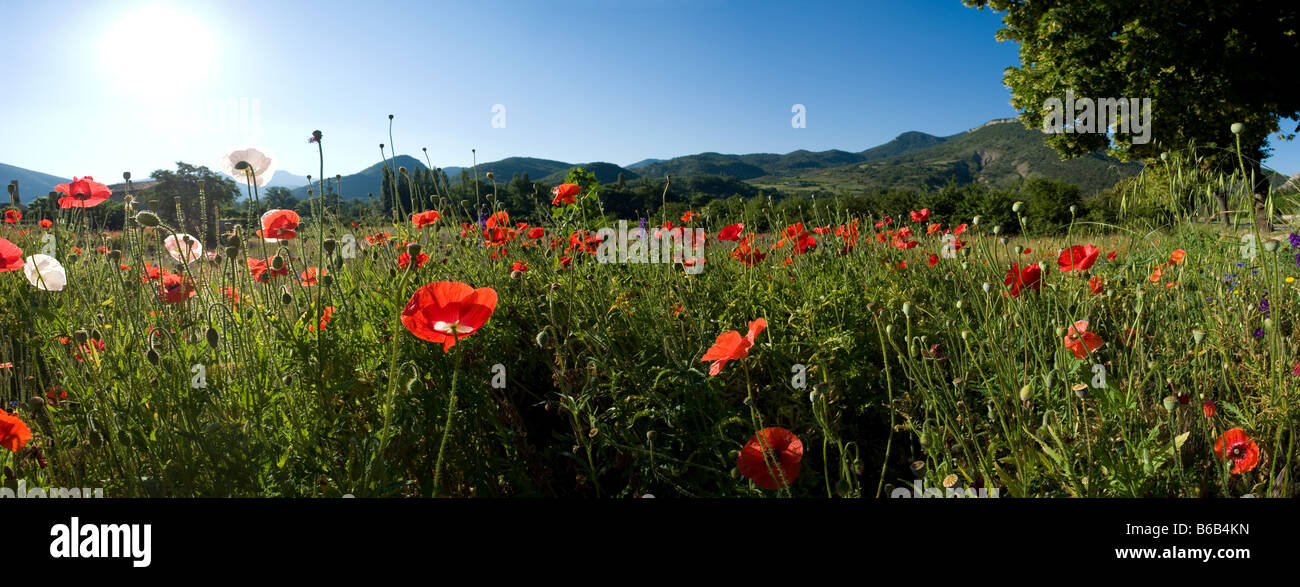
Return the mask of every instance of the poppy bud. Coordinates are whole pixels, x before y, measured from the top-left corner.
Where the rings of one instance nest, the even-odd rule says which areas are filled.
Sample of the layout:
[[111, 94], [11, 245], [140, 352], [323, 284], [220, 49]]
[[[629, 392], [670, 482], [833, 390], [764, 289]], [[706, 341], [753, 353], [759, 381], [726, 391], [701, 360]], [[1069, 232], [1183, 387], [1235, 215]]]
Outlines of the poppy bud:
[[1013, 203], [1012, 208], [1013, 212], [1019, 213], [1023, 209], [1024, 205], [1023, 201], [1017, 201]]
[[149, 211], [141, 211], [136, 214], [135, 221], [139, 224], [146, 227], [155, 227], [159, 225], [160, 221], [157, 215]]
[[424, 386], [419, 377], [412, 377], [406, 384], [405, 388], [408, 393], [413, 394], [418, 393], [424, 389]]
[[1163, 161], [1167, 161], [1169, 158], [1169, 153], [1167, 152], [1162, 152], [1159, 158]]
[[285, 374], [281, 379], [283, 385], [288, 386], [293, 385], [294, 379], [292, 374]]
[[487, 172], [486, 176], [488, 180], [492, 180], [496, 179], [494, 173], [489, 171], [490, 172]]
[[1238, 123], [1233, 123], [1230, 127], [1231, 132], [1238, 135], [1244, 132], [1244, 128], [1245, 128], [1243, 123], [1237, 122]]
[[1055, 333], [1057, 337], [1064, 337], [1066, 330], [1064, 327], [1056, 327], [1055, 329]]
[[553, 291], [557, 291], [561, 288], [561, 284], [557, 282], [552, 284], [550, 289]]
[[1019, 220], [1023, 227], [1023, 225], [1027, 225], [1029, 220], [1029, 217], [1020, 217]]
[[160, 363], [160, 354], [154, 349], [152, 348], [147, 351], [146, 356], [147, 360], [152, 364], [156, 366]]
[[981, 220], [981, 216], [974, 216], [972, 220], [972, 224], [976, 226], [980, 224]]
[[291, 305], [294, 301], [292, 295], [286, 291], [286, 292], [282, 293], [281, 299], [281, 303], [285, 305]]
[[1016, 255], [1023, 254], [1024, 248], [1024, 247], [1020, 245], [1016, 245], [1014, 248]]
[[902, 312], [906, 317], [910, 317], [911, 313], [911, 307], [910, 303], [904, 303], [902, 306]]
[[1027, 402], [1030, 398], [1032, 393], [1032, 389], [1030, 385], [1026, 384], [1020, 389], [1019, 394], [1019, 399], [1023, 402]]
[[323, 241], [323, 245], [324, 251], [328, 254], [332, 254], [337, 246], [337, 242], [334, 238], [330, 238]]
[[1271, 330], [1273, 326], [1273, 322], [1271, 318], [1265, 318], [1263, 322], [1264, 329], [1267, 330]]
[[97, 329], [93, 329], [90, 334], [92, 339], [97, 340], [102, 340], [103, 338], [102, 333]]
[[1274, 252], [1278, 249], [1279, 243], [1271, 240], [1264, 243], [1264, 247], [1265, 251], [1270, 253]]
[[[1000, 225], [996, 225], [995, 227], [994, 225], [993, 231], [994, 235], [997, 235], [1001, 233], [1001, 227]], [[1005, 245], [1005, 242], [1001, 243]]]
[[649, 441], [653, 441], [656, 436], [656, 432], [653, 430], [648, 430], [646, 433], [646, 439]]
[[272, 267], [277, 270], [283, 269], [286, 263], [285, 259], [281, 254], [276, 254], [272, 259]]
[[886, 336], [891, 336], [893, 331], [893, 325], [887, 325], [886, 330]]
[[217, 347], [219, 340], [219, 332], [212, 327], [209, 327], [206, 332], [206, 339], [210, 347]]
[[1068, 208], [1072, 216], [1076, 214], [1078, 210], [1078, 209], [1077, 205], [1072, 205]]
[[986, 294], [991, 293], [991, 292], [993, 288], [993, 284], [988, 282], [986, 282], [981, 285], [983, 290]]
[[322, 285], [328, 288], [333, 285], [334, 279], [332, 275], [326, 274], [321, 279]]
[[322, 132], [319, 130], [314, 130], [312, 133], [312, 137], [316, 142], [320, 142], [322, 138]]
[[1045, 388], [1051, 389], [1054, 383], [1054, 372], [1049, 372], [1044, 378]]
[[1177, 407], [1179, 402], [1177, 398], [1173, 396], [1166, 396], [1162, 402], [1164, 407], [1168, 412], [1172, 413]]
[[225, 252], [226, 256], [232, 258], [238, 254], [238, 248], [234, 246], [229, 246], [225, 248]]
[[422, 249], [421, 245], [417, 243], [409, 243], [406, 247], [407, 253], [413, 259], [417, 257], [420, 253]]

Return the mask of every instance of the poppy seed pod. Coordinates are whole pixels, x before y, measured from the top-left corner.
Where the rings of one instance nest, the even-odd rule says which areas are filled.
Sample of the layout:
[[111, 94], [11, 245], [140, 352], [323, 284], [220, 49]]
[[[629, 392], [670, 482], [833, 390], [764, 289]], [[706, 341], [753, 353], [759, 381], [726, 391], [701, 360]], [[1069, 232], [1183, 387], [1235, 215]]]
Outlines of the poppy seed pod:
[[149, 227], [157, 227], [160, 223], [158, 216], [152, 212], [148, 211], [141, 211], [136, 214], [135, 221], [142, 226]]
[[910, 469], [914, 477], [918, 479], [923, 479], [926, 469], [926, 463], [923, 461], [915, 461], [910, 464]]
[[290, 305], [294, 302], [293, 297], [289, 292], [283, 292], [281, 298], [281, 303], [284, 305]]
[[486, 176], [488, 180], [494, 180], [496, 175], [492, 172], [487, 172]]
[[322, 277], [321, 280], [322, 285], [328, 288], [332, 286], [334, 282], [333, 276], [327, 274]]
[[1192, 332], [1194, 342], [1198, 344], [1202, 342], [1206, 333], [1200, 329], [1194, 329]]
[[127, 171], [123, 172], [122, 176], [124, 180], [129, 181], [132, 177], [132, 175], [130, 171]]
[[336, 250], [337, 246], [337, 242], [334, 238], [329, 238], [323, 241], [323, 247], [326, 254], [332, 254]]
[[160, 355], [155, 349], [151, 348], [146, 352], [146, 358], [148, 362], [156, 366], [160, 363]]
[[272, 267], [277, 270], [283, 269], [286, 263], [285, 259], [282, 255], [278, 254], [272, 258]]
[[1174, 396], [1166, 396], [1162, 401], [1163, 406], [1166, 410], [1168, 412], [1172, 413], [1177, 407], [1179, 403], [1177, 398]]
[[1238, 122], [1234, 123], [1230, 126], [1231, 133], [1239, 135], [1243, 132], [1245, 127], [1243, 123]]
[[523, 271], [519, 270], [513, 270], [510, 274], [510, 278], [513, 280], [520, 280], [523, 276]]
[[420, 254], [422, 250], [422, 246], [418, 243], [409, 243], [406, 247], [406, 251], [412, 258], [416, 258]]
[[113, 262], [117, 262], [121, 259], [122, 255], [122, 251], [119, 249], [114, 249], [109, 252], [108, 256], [109, 260]]
[[225, 252], [226, 256], [232, 258], [236, 256], [238, 252], [238, 248], [234, 246], [229, 246], [225, 248]]
[[1073, 386], [1072, 385], [1072, 389], [1080, 399], [1088, 399], [1089, 396], [1088, 385], [1084, 383], [1080, 383]]
[[206, 331], [205, 335], [207, 342], [210, 346], [215, 348], [218, 344], [219, 340], [219, 335], [218, 331], [214, 328], [210, 326]]
[[73, 333], [73, 337], [74, 341], [78, 344], [85, 344], [89, 338], [89, 332], [84, 329], [79, 329]]
[[1014, 250], [1017, 255], [1022, 254], [1023, 254], [1024, 248], [1024, 247], [1020, 245], [1015, 245]]
[[[46, 405], [46, 401], [39, 397], [31, 397], [28, 401], [29, 408], [35, 411], [41, 410]], [[7, 474], [6, 476], [12, 476]]]

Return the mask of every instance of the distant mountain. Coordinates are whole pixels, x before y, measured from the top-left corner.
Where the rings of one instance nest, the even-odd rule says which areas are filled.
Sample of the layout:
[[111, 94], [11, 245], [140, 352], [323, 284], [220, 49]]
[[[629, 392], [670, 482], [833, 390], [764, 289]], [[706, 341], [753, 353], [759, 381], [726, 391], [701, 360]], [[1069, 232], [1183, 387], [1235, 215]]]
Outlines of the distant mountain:
[[[386, 165], [392, 168], [400, 168], [404, 167], [409, 171], [428, 168], [424, 163], [409, 155], [402, 155], [379, 162], [361, 171], [341, 178], [341, 193], [344, 199], [365, 199], [370, 193], [379, 197], [382, 193], [382, 184], [383, 170]], [[300, 200], [307, 198], [308, 186], [304, 185], [292, 190], [293, 195]], [[327, 189], [334, 178], [327, 178]]]
[[[63, 178], [0, 163], [0, 183], [7, 186], [13, 180], [18, 180], [19, 197], [22, 202], [31, 202], [36, 198], [46, 196], [57, 185], [71, 182], [71, 178]], [[0, 207], [8, 205], [9, 200], [7, 190], [0, 201]]]
[[292, 174], [284, 170], [277, 170], [274, 173], [270, 182], [264, 187], [283, 187], [293, 189], [307, 185], [308, 181], [306, 176], [301, 176]]
[[[581, 167], [585, 170], [593, 173], [598, 181], [603, 184], [615, 184], [621, 174], [627, 182], [642, 176], [636, 172], [611, 163], [601, 162], [592, 162], [572, 165], [567, 164], [564, 168], [540, 179], [543, 183], [552, 184], [563, 183], [568, 174], [569, 169], [573, 167]], [[530, 179], [538, 179], [531, 176]]]
[[624, 167], [627, 169], [636, 169], [664, 161], [663, 159], [648, 158], [631, 164]]
[[1048, 177], [1076, 184], [1088, 196], [1115, 185], [1118, 180], [1137, 174], [1143, 166], [1137, 162], [1122, 162], [1101, 152], [1063, 161], [1044, 141], [1042, 132], [1025, 128], [1017, 119], [999, 119], [955, 135], [939, 137], [917, 132], [905, 133], [889, 143], [858, 153], [864, 161], [834, 168], [776, 178], [765, 178], [764, 183], [839, 190], [939, 187], [951, 181], [961, 184], [977, 182], [996, 187], [1011, 187], [1027, 177]]

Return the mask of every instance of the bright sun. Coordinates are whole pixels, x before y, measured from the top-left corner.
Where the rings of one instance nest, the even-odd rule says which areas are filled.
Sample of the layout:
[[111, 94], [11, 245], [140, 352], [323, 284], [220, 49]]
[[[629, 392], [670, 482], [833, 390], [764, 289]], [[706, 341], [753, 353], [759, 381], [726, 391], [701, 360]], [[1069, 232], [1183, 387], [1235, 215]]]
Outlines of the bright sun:
[[213, 76], [215, 51], [213, 35], [201, 21], [171, 6], [158, 4], [144, 6], [123, 16], [107, 28], [102, 43], [101, 54], [105, 60], [105, 69], [112, 77], [110, 84], [116, 90], [157, 96], [161, 94], [172, 95], [197, 88], [205, 78]]

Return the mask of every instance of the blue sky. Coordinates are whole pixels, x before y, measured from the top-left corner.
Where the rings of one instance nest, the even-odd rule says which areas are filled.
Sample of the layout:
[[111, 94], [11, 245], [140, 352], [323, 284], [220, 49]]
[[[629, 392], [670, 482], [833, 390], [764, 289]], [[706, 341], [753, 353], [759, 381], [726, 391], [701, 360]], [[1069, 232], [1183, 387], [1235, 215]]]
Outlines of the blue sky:
[[[947, 136], [994, 118], [1014, 116], [1001, 71], [1017, 62], [1017, 46], [993, 40], [1000, 16], [964, 7], [958, 0], [783, 2], [703, 0], [602, 0], [413, 2], [132, 0], [96, 3], [54, 1], [0, 4], [9, 57], [0, 62], [0, 162], [63, 176], [86, 175], [115, 182], [126, 169], [139, 177], [180, 160], [212, 166], [230, 149], [251, 145], [266, 147], [282, 170], [318, 176], [315, 146], [306, 141], [313, 129], [324, 131], [325, 175], [350, 174], [380, 159], [379, 143], [389, 143], [387, 116], [396, 115], [392, 141], [402, 153], [420, 156], [424, 146], [435, 166], [468, 166], [473, 148], [482, 162], [518, 155], [577, 162], [608, 161], [620, 164], [708, 151], [738, 153], [828, 149], [863, 150], [911, 129]], [[1300, 170], [1300, 144], [1282, 143], [1267, 164], [1290, 174]], [[806, 128], [791, 128], [792, 105], [806, 107]], [[505, 106], [505, 128], [493, 128], [493, 105]]]

